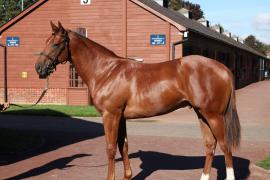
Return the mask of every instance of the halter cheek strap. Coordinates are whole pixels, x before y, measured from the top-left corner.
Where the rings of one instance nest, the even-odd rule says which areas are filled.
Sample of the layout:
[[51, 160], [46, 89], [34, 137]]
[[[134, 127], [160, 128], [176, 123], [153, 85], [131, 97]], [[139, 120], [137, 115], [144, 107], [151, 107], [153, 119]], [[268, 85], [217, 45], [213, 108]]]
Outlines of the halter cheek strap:
[[70, 40], [68, 36], [68, 34], [67, 32], [64, 36], [64, 40], [63, 41], [59, 43], [59, 45], [64, 43], [63, 49], [62, 47], [59, 52], [56, 56], [52, 57], [46, 53], [44, 52], [42, 52], [38, 55], [43, 56], [44, 56], [50, 60], [51, 62], [50, 66], [53, 66], [48, 68], [52, 69], [56, 69], [56, 65], [58, 65], [60, 63], [58, 59], [60, 55], [61, 55], [65, 48], [67, 48], [67, 54], [68, 56], [66, 60], [62, 62], [61, 63], [61, 64], [65, 64], [68, 60], [71, 64], [72, 63], [71, 50], [70, 52], [69, 44]]

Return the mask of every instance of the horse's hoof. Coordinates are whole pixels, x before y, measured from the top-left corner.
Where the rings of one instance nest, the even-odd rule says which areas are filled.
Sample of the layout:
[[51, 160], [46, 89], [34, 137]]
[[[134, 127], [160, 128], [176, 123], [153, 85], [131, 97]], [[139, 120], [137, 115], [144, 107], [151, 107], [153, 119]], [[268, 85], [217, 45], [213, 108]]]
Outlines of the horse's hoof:
[[124, 177], [123, 180], [131, 180], [132, 176], [131, 174], [129, 175]]

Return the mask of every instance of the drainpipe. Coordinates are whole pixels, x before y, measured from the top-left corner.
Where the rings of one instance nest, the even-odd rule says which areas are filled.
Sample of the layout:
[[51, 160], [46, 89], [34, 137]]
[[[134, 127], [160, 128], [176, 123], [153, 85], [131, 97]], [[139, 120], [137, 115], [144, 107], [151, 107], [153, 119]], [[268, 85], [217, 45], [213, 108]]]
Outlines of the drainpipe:
[[0, 46], [4, 48], [4, 101], [7, 102], [8, 102], [8, 97], [7, 82], [7, 47], [5, 45], [1, 44], [0, 45]]
[[181, 32], [183, 33], [183, 38], [184, 36], [183, 40], [177, 41], [172, 44], [172, 59], [175, 59], [175, 50], [176, 46], [182, 44], [187, 41], [188, 41], [188, 31], [183, 31], [185, 32]]

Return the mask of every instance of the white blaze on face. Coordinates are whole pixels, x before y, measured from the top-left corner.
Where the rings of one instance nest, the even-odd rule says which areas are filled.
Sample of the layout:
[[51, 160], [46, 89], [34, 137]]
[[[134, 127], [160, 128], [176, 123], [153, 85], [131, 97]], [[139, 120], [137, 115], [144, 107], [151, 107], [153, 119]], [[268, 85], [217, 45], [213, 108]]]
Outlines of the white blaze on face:
[[228, 167], [226, 168], [226, 172], [227, 178], [225, 179], [230, 180], [235, 180], [234, 171], [234, 169], [230, 167]]
[[202, 173], [200, 180], [209, 180], [209, 174], [206, 174]]

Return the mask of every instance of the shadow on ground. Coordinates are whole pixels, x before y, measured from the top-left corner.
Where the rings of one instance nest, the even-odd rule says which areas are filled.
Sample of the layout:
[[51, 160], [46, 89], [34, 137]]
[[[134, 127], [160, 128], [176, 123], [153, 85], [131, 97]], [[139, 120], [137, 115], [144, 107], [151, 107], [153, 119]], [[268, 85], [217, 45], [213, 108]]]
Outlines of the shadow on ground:
[[[0, 154], [0, 166], [6, 165], [10, 164], [42, 154], [48, 152], [55, 150], [62, 147], [82, 141], [95, 138], [104, 135], [103, 125], [100, 123], [91, 122], [63, 115], [63, 117], [38, 116], [4, 115], [0, 115], [0, 128], [6, 128], [25, 131], [30, 133], [39, 136], [43, 139], [43, 143], [40, 147], [33, 149], [28, 149], [30, 150], [25, 152], [14, 154], [15, 153], [5, 154]], [[59, 112], [50, 112], [51, 114], [56, 113], [60, 116]]]
[[[134, 176], [133, 180], [140, 180], [145, 179], [149, 176], [154, 172], [160, 170], [186, 170], [199, 169], [203, 168], [204, 164], [205, 156], [181, 156], [168, 154], [164, 153], [149, 151], [138, 151], [138, 152], [130, 154], [129, 158], [140, 158], [142, 162], [140, 166], [141, 170], [138, 174]], [[234, 163], [234, 167], [236, 179], [246, 179], [250, 174], [249, 166], [250, 162], [249, 160], [238, 157], [233, 158]], [[226, 177], [226, 170], [224, 160], [224, 156], [219, 155], [215, 157], [212, 167], [216, 169], [218, 175], [217, 180], [224, 180]]]
[[75, 165], [68, 165], [70, 162], [76, 159], [88, 156], [92, 156], [89, 154], [78, 154], [58, 159], [48, 163], [44, 165], [33, 169], [19, 175], [6, 179], [7, 180], [18, 180], [32, 177], [40, 175], [48, 172], [55, 169], [65, 170], [74, 166]]
[[27, 108], [25, 109], [12, 110], [8, 110], [0, 113], [2, 113], [2, 115], [13, 115], [20, 116], [18, 115], [27, 116], [49, 116], [54, 117], [52, 116], [66, 117], [70, 117], [70, 116], [61, 112], [52, 110], [50, 109], [33, 109], [25, 107]]

